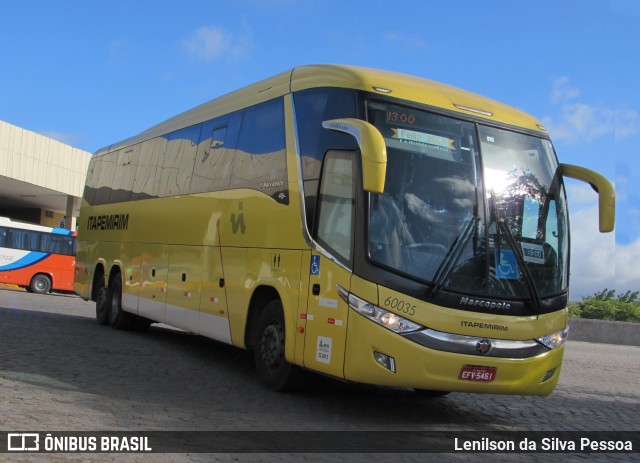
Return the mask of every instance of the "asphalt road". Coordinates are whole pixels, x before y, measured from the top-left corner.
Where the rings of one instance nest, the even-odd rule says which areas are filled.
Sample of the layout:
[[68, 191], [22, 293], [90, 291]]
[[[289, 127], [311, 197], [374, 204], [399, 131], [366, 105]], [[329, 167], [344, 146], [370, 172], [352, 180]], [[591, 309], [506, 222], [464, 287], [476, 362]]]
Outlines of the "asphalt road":
[[[164, 326], [153, 325], [148, 332], [117, 331], [94, 323], [94, 305], [71, 295], [37, 295], [18, 291], [0, 290], [0, 429], [3, 433], [21, 431], [310, 431], [335, 431], [340, 440], [371, 433], [372, 439], [381, 439], [390, 431], [389, 445], [398, 453], [338, 454], [301, 453], [267, 454], [260, 453], [76, 454], [0, 454], [0, 460], [32, 462], [57, 461], [105, 462], [110, 461], [154, 462], [211, 461], [315, 461], [330, 462], [359, 461], [487, 461], [487, 455], [402, 453], [402, 433], [444, 431], [454, 436], [467, 431], [574, 431], [579, 433], [600, 431], [640, 431], [640, 348], [569, 341], [559, 384], [554, 394], [545, 397], [451, 394], [443, 398], [422, 398], [411, 391], [347, 384], [312, 375], [305, 391], [282, 395], [265, 390], [256, 380], [250, 353]], [[594, 461], [640, 461], [640, 454], [494, 454], [491, 461]]]

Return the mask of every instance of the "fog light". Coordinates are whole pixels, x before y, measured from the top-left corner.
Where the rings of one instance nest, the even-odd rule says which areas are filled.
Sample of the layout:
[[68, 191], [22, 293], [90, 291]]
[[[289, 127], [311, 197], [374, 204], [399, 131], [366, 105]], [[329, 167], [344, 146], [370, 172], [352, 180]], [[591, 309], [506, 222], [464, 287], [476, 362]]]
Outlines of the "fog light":
[[545, 373], [541, 380], [541, 383], [546, 381], [550, 379], [554, 374], [556, 370], [556, 368], [553, 368]]
[[393, 357], [378, 352], [374, 352], [374, 357], [377, 362], [384, 367], [391, 371], [395, 373], [396, 371], [395, 365], [395, 361]]

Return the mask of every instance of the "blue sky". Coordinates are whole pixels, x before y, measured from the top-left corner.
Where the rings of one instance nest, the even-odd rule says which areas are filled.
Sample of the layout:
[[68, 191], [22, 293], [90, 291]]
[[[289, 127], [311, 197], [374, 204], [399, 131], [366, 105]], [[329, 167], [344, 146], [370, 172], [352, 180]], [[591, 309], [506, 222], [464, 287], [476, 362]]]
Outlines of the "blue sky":
[[640, 209], [640, 93], [638, 86], [640, 63], [640, 0], [548, 0], [534, 1], [488, 0], [412, 1], [284, 0], [78, 1], [0, 0], [0, 119], [92, 152], [102, 147], [135, 134], [164, 119], [237, 88], [298, 65], [320, 63], [352, 64], [403, 72], [451, 84], [515, 106], [542, 119], [549, 129], [561, 162], [577, 164], [600, 171], [616, 185], [618, 211], [615, 234], [601, 235], [597, 232], [596, 194], [578, 182], [568, 181], [572, 231], [572, 300], [606, 288], [640, 290]]

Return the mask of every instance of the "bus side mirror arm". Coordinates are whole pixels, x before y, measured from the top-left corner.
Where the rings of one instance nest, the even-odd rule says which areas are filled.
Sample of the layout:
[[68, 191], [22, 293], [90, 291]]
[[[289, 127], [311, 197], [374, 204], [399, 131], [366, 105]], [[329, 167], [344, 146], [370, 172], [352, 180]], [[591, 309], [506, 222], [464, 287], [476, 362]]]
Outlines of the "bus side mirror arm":
[[350, 118], [344, 118], [325, 121], [322, 124], [325, 129], [333, 130], [343, 132], [352, 135], [356, 140], [359, 146], [362, 158], [363, 174], [363, 186], [365, 191], [378, 194], [382, 194], [384, 190], [387, 160], [386, 144], [382, 135], [372, 124], [362, 120]]
[[592, 170], [577, 166], [568, 164], [560, 164], [560, 168], [563, 176], [580, 180], [591, 185], [594, 190], [599, 193], [599, 228], [600, 232], [610, 232], [614, 230], [615, 214], [615, 192], [611, 183], [603, 176]]

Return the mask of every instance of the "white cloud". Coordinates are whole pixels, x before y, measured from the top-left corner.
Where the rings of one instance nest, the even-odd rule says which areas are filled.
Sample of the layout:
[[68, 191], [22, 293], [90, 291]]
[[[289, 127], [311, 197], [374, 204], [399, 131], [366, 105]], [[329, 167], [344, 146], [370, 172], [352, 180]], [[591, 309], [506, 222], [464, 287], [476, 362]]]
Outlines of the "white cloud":
[[580, 97], [580, 90], [576, 88], [569, 85], [569, 78], [565, 76], [562, 76], [555, 79], [552, 84], [552, 89], [551, 100], [552, 104], [556, 104], [562, 102], [571, 100]]
[[590, 186], [583, 182], [578, 180], [564, 178], [564, 179], [570, 211], [573, 212], [586, 207], [592, 207], [598, 201], [598, 193], [593, 190]]
[[559, 113], [556, 117], [546, 116], [543, 120], [545, 125], [555, 140], [561, 140], [571, 144], [583, 141], [590, 142], [596, 139], [604, 136], [613, 134], [615, 125], [615, 113], [613, 110], [590, 105], [583, 103], [564, 103]]
[[552, 116], [549, 115], [543, 118], [544, 123], [555, 140], [561, 140], [570, 144], [584, 142], [588, 143], [605, 136], [612, 136], [619, 140], [633, 136], [640, 130], [640, 117], [637, 111], [626, 108], [614, 108], [577, 101], [581, 95], [580, 90], [570, 84], [568, 77], [562, 76], [553, 81], [550, 99], [552, 104], [560, 106], [558, 113]]
[[620, 108], [615, 110], [615, 136], [616, 140], [620, 140], [631, 137], [640, 130], [640, 115], [635, 111], [624, 108]]
[[620, 292], [629, 290], [636, 291], [640, 290], [640, 265], [637, 264], [640, 262], [640, 237], [636, 241], [626, 245], [618, 245], [616, 249], [616, 289]]
[[575, 185], [567, 188], [570, 205], [579, 204], [583, 207], [579, 210], [570, 209], [571, 245], [571, 300], [579, 300], [585, 296], [589, 296], [606, 288], [614, 289], [618, 292], [623, 292], [629, 290], [636, 291], [640, 290], [640, 237], [633, 242], [625, 245], [615, 243], [615, 233], [599, 233], [598, 228], [598, 216], [597, 195], [586, 186]]
[[570, 220], [571, 232], [571, 300], [579, 300], [584, 296], [589, 296], [603, 289], [608, 288], [612, 289], [616, 288], [616, 246], [614, 233], [601, 234], [598, 230], [598, 211], [597, 204], [571, 214]]
[[230, 56], [233, 58], [242, 59], [247, 58], [253, 48], [253, 41], [251, 32], [246, 29], [244, 33], [238, 36], [230, 32], [223, 28], [215, 26], [204, 26], [195, 31], [189, 38], [182, 41], [183, 48], [191, 55], [203, 61], [213, 61], [223, 56]]

